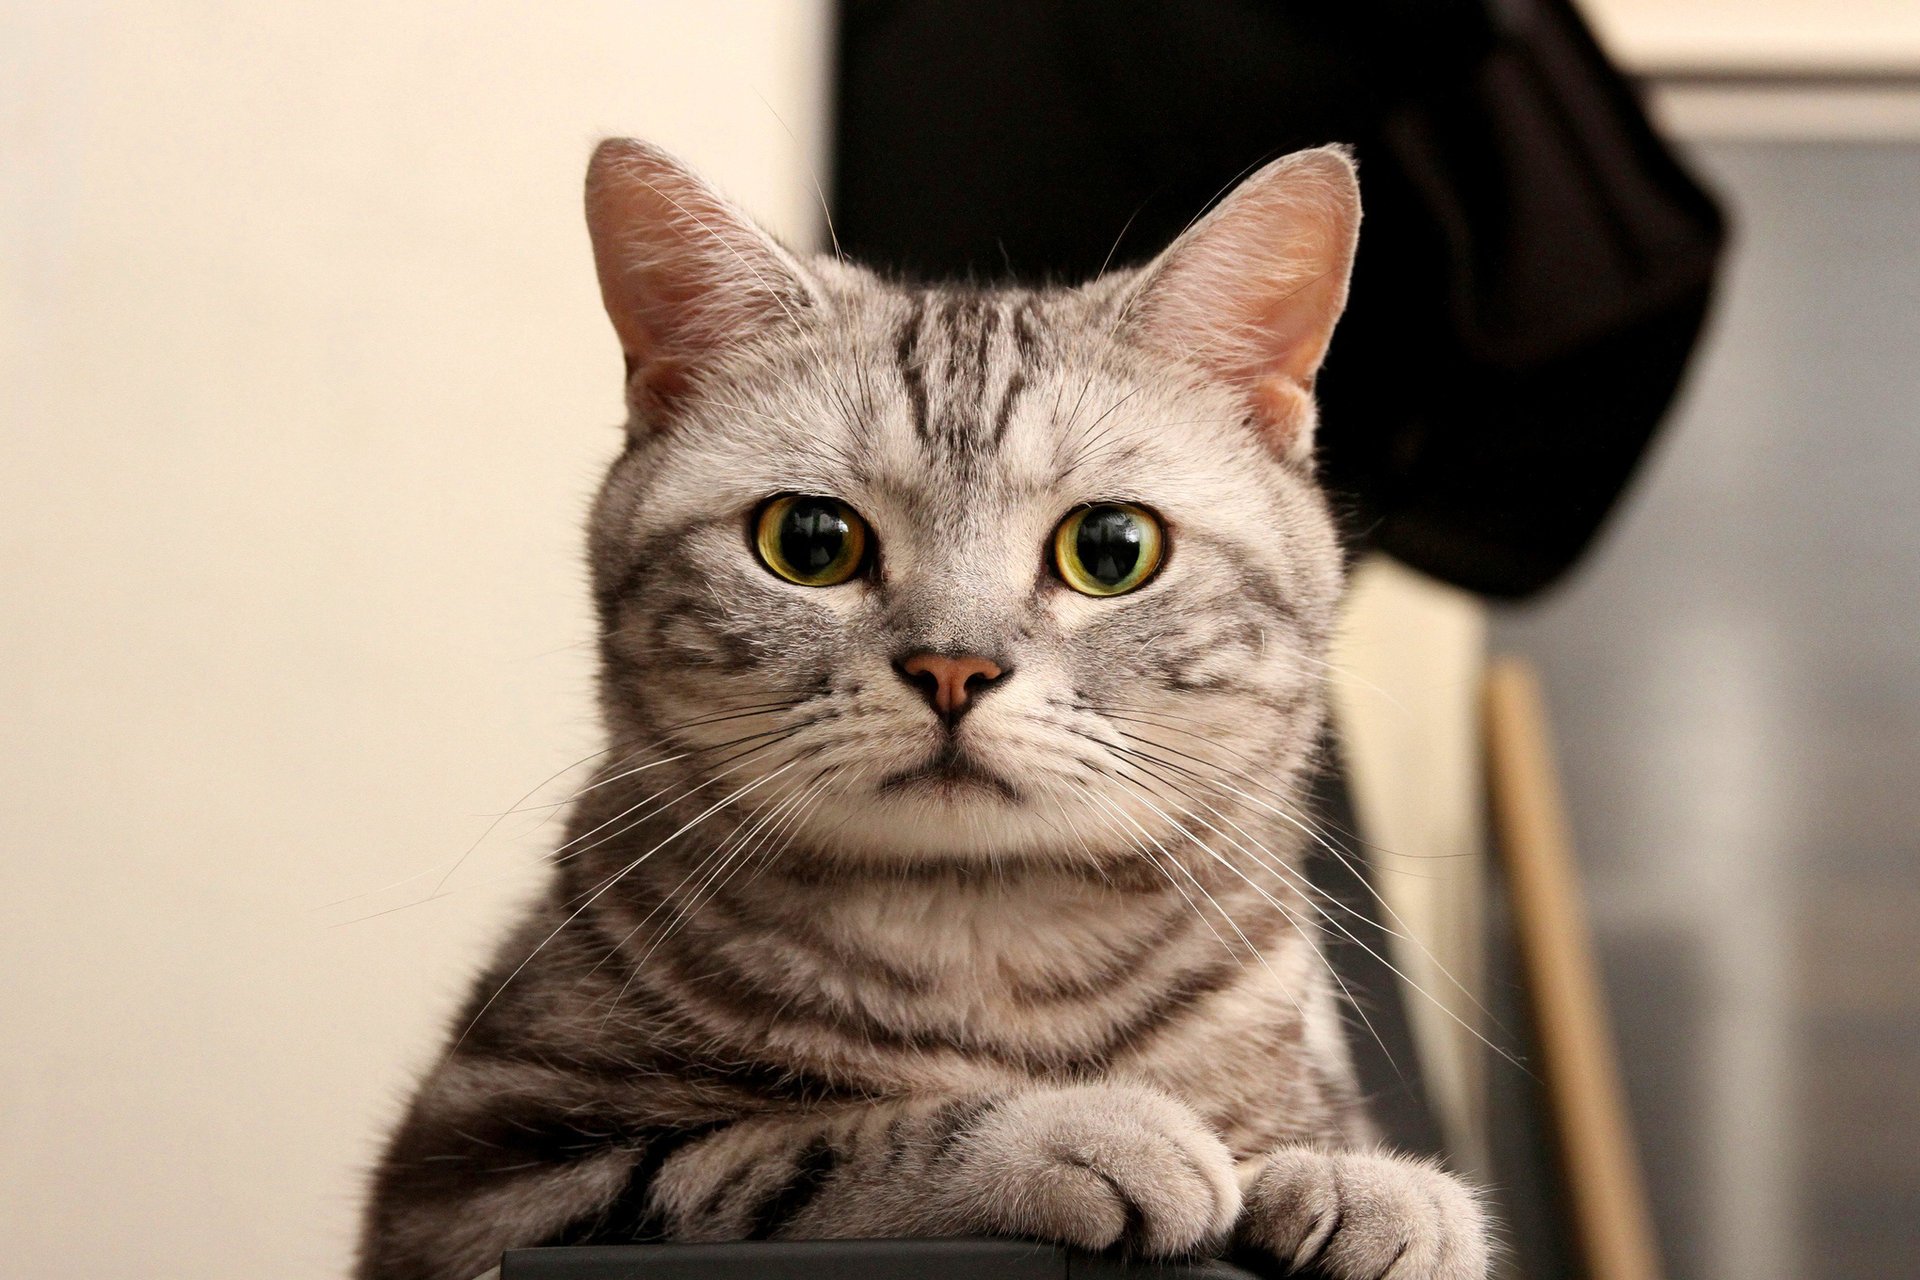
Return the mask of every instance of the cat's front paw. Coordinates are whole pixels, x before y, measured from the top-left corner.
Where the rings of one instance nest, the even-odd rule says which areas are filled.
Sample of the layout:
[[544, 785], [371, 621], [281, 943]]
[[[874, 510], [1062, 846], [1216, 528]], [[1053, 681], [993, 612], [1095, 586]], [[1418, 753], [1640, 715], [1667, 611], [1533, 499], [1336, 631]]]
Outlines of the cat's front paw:
[[1487, 1219], [1474, 1193], [1463, 1183], [1426, 1162], [1383, 1154], [1321, 1151], [1297, 1146], [1282, 1149], [1243, 1165], [1244, 1207], [1234, 1235], [1238, 1246], [1274, 1257], [1292, 1270], [1339, 1280], [1484, 1280], [1489, 1267], [1490, 1241]]
[[1043, 1239], [1094, 1250], [1119, 1245], [1145, 1256], [1164, 1257], [1194, 1252], [1222, 1241], [1236, 1219], [1241, 1197], [1233, 1158], [1221, 1141], [1187, 1106], [1149, 1089], [1114, 1084], [1038, 1089], [996, 1102], [968, 1130], [955, 1153], [964, 1215], [973, 1230]]

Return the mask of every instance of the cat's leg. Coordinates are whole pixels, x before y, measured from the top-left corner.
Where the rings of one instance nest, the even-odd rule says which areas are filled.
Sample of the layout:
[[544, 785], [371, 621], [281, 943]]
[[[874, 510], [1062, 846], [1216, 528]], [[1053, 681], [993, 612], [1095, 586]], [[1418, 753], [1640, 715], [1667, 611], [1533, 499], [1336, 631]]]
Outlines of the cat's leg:
[[1146, 1087], [1101, 1084], [1035, 1088], [995, 1098], [910, 1102], [813, 1117], [764, 1118], [739, 1124], [684, 1148], [664, 1165], [651, 1191], [651, 1207], [676, 1239], [802, 1238], [981, 1234], [1036, 1238], [1094, 1249], [1118, 1245], [1147, 1256], [1182, 1255], [1223, 1243], [1239, 1209], [1240, 1195], [1231, 1154], [1187, 1106]]
[[417, 1096], [375, 1171], [361, 1238], [355, 1280], [468, 1280], [499, 1264], [502, 1250], [596, 1238], [635, 1240], [659, 1233], [641, 1217], [645, 1203], [632, 1192], [651, 1183], [651, 1174], [683, 1146], [712, 1130], [708, 1128], [636, 1121], [613, 1097], [597, 1097], [564, 1073], [523, 1072], [513, 1088], [501, 1086], [501, 1070], [459, 1062], [439, 1068]]
[[502, 1249], [561, 1243], [980, 1234], [1032, 1237], [1096, 1249], [1117, 1243], [1156, 1257], [1195, 1251], [1223, 1242], [1239, 1208], [1240, 1194], [1231, 1153], [1186, 1105], [1145, 1087], [1106, 1085], [1030, 1088], [992, 1097], [887, 1102], [754, 1117], [700, 1129], [636, 1126], [613, 1106], [553, 1089], [478, 1096], [469, 1089], [429, 1085], [398, 1132], [376, 1178], [357, 1274], [361, 1280], [466, 1280], [496, 1263]]
[[1330, 1151], [1295, 1145], [1242, 1163], [1244, 1206], [1234, 1232], [1235, 1247], [1273, 1257], [1293, 1269], [1341, 1280], [1482, 1280], [1487, 1274], [1491, 1244], [1488, 1221], [1473, 1189], [1426, 1161], [1380, 1152]]

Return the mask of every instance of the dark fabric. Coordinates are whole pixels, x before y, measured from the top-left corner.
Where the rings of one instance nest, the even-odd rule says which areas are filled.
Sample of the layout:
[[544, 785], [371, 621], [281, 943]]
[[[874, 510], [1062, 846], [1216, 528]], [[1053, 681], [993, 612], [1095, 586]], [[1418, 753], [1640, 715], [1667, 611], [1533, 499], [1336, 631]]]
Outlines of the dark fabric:
[[1632, 95], [1563, 0], [1471, 0], [1355, 0], [1313, 5], [1236, 0], [846, 0], [840, 22], [834, 206], [838, 238], [850, 255], [917, 277], [1074, 281], [1154, 254], [1241, 175], [1282, 152], [1333, 140], [1356, 146], [1367, 212], [1350, 308], [1322, 376], [1322, 462], [1355, 543], [1369, 542], [1438, 577], [1493, 595], [1523, 595], [1549, 582], [1577, 558], [1622, 490], [1676, 388], [1704, 317], [1724, 232], [1719, 212], [1648, 127]]

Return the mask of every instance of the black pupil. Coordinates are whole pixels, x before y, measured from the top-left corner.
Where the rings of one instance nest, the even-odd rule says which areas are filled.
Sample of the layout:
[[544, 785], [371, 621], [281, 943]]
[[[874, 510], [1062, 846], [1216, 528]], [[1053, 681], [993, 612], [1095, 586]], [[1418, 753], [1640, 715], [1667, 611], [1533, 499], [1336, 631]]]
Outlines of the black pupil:
[[1075, 553], [1083, 570], [1097, 582], [1110, 587], [1118, 585], [1134, 571], [1141, 554], [1141, 530], [1136, 516], [1120, 508], [1097, 508], [1084, 517], [1075, 534]]
[[802, 498], [795, 501], [784, 514], [778, 532], [778, 542], [781, 554], [791, 569], [804, 576], [816, 576], [827, 570], [843, 553], [851, 530], [837, 503], [830, 500]]

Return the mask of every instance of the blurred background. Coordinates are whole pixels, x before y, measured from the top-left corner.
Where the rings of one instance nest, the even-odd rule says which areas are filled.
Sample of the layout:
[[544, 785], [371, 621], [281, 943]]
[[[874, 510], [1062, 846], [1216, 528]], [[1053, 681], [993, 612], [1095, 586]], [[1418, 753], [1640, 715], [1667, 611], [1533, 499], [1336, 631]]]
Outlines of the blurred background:
[[1545, 674], [1587, 893], [1661, 1235], [1674, 1277], [1896, 1277], [1920, 1265], [1920, 775], [1920, 435], [1920, 137], [1749, 134], [1729, 126], [1692, 141], [1690, 155], [1739, 217], [1737, 241], [1703, 358], [1643, 477], [1588, 562], [1549, 598], [1495, 615], [1494, 646], [1534, 658]]
[[[597, 747], [578, 520], [620, 433], [619, 357], [596, 294], [578, 204], [585, 153], [604, 134], [639, 134], [676, 149], [792, 241], [818, 246], [831, 173], [833, 12], [823, 0], [443, 5], [15, 2], [0, 9], [0, 548], [0, 758], [7, 774], [0, 921], [0, 1271], [39, 1277], [341, 1275], [366, 1167], [479, 959], [539, 874], [545, 811], [569, 768]], [[1464, 676], [1418, 659], [1435, 646], [1523, 653], [1545, 672], [1586, 890], [1668, 1273], [1717, 1280], [1910, 1275], [1920, 1254], [1920, 879], [1920, 501], [1920, 9], [1905, 0], [1591, 0], [1582, 10], [1737, 229], [1702, 349], [1652, 453], [1586, 559], [1544, 596], [1491, 610], [1450, 589], [1412, 615], [1381, 606], [1352, 660], [1394, 696], [1372, 712], [1376, 742], [1421, 742], [1423, 709], [1460, 718]], [[1420, 806], [1378, 841], [1437, 877], [1468, 877]], [[1397, 768], [1445, 785], [1469, 817], [1471, 765], [1454, 748]], [[1521, 1084], [1488, 1072], [1492, 1108]]]

